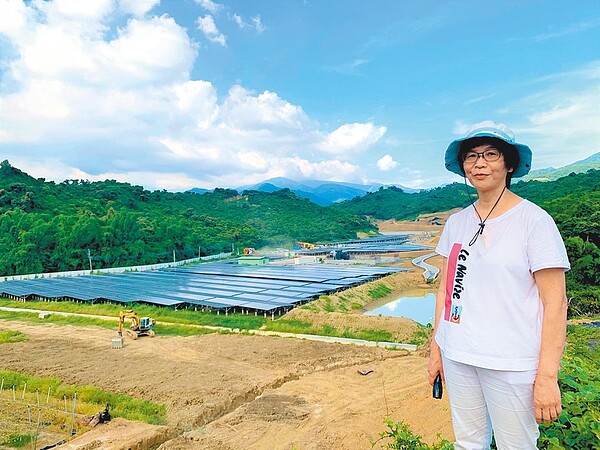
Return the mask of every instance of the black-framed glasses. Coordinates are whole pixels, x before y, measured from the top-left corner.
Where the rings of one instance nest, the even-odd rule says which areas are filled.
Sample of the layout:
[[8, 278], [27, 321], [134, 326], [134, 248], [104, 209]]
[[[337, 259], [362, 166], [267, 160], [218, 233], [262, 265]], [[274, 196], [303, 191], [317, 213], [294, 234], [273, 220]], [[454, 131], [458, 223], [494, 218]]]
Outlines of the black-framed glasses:
[[478, 152], [470, 151], [466, 153], [463, 157], [463, 162], [469, 164], [473, 164], [481, 157], [488, 162], [493, 162], [499, 160], [501, 155], [500, 151], [493, 149], [489, 149], [482, 152]]

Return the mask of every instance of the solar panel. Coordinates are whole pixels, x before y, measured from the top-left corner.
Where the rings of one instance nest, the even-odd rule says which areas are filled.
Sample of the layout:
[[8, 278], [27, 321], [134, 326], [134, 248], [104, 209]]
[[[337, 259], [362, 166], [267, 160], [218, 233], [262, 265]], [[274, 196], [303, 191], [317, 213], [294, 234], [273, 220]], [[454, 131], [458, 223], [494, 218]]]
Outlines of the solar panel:
[[77, 301], [96, 302], [107, 301], [121, 303], [141, 302], [163, 306], [179, 306], [204, 307], [220, 310], [240, 309], [266, 313], [289, 308], [298, 303], [303, 303], [323, 294], [329, 293], [405, 269], [362, 266], [335, 266], [319, 264], [310, 265], [244, 266], [221, 262], [212, 262], [192, 266], [164, 269], [155, 271], [115, 273], [99, 275], [25, 280], [0, 281], [0, 291], [5, 295], [20, 297], [36, 297], [54, 299], [69, 298]]

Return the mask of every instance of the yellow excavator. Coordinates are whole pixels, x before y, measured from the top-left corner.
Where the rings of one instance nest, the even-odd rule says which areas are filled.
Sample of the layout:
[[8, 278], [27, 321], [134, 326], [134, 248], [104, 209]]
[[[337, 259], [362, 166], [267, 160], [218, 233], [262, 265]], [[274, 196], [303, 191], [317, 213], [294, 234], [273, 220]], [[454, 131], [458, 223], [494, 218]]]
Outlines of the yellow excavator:
[[124, 323], [126, 319], [130, 319], [131, 323], [130, 327], [125, 329], [126, 332], [131, 338], [136, 339], [141, 336], [147, 336], [154, 337], [155, 333], [153, 329], [155, 325], [155, 320], [149, 317], [144, 317], [140, 318], [133, 310], [122, 310], [119, 315], [119, 329], [118, 333], [121, 338], [123, 334]]

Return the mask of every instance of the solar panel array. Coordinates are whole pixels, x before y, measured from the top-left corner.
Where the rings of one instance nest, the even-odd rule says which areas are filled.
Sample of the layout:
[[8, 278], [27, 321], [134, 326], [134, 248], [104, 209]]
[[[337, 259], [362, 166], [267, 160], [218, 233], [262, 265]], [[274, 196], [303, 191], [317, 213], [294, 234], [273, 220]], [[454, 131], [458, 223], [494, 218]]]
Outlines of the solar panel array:
[[316, 265], [292, 266], [279, 266], [271, 265], [261, 266], [239, 265], [235, 263], [216, 262], [154, 271], [26, 280], [0, 281], [0, 295], [10, 298], [52, 300], [72, 300], [92, 303], [103, 302], [114, 302], [126, 305], [135, 302], [164, 306], [204, 308], [234, 312], [281, 312], [324, 295], [367, 282], [388, 274], [408, 269], [381, 267]]
[[371, 254], [375, 253], [379, 254], [426, 250], [432, 247], [410, 243], [407, 235], [393, 235], [391, 236], [379, 236], [357, 240], [351, 240], [325, 245], [312, 249], [297, 250], [296, 254], [313, 255], [325, 254], [335, 249], [340, 248], [351, 254]]

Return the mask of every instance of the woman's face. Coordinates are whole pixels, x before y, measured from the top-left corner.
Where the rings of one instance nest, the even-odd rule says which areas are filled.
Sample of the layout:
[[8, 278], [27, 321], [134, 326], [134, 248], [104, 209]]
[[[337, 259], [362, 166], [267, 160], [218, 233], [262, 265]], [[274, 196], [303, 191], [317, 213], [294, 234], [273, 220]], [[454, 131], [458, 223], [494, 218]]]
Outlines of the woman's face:
[[485, 144], [469, 150], [464, 156], [463, 165], [464, 172], [471, 184], [479, 191], [496, 190], [503, 188], [506, 184], [506, 175], [514, 170], [506, 168], [503, 154], [491, 144]]

